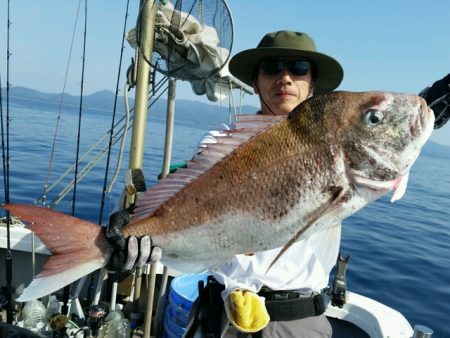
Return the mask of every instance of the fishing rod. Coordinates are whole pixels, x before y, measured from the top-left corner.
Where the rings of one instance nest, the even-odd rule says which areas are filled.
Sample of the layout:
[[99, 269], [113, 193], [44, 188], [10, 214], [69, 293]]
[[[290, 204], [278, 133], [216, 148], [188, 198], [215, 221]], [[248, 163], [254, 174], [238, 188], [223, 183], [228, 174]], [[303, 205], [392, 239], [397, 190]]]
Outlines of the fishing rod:
[[117, 104], [119, 89], [121, 71], [123, 59], [123, 54], [125, 47], [124, 48], [126, 34], [127, 20], [129, 13], [129, 0], [128, 0], [126, 6], [126, 11], [123, 28], [121, 47], [117, 77], [113, 109], [113, 113], [111, 121], [111, 126], [109, 136], [109, 140], [105, 171], [101, 202], [99, 215], [99, 219], [98, 224], [102, 224], [103, 213], [108, 185], [108, 181], [109, 167], [112, 147], [114, 135], [114, 130], [116, 113], [117, 109]]
[[75, 216], [76, 197], [77, 187], [77, 183], [78, 167], [80, 152], [81, 128], [82, 115], [83, 107], [84, 81], [85, 70], [86, 50], [87, 24], [87, 0], [85, 0], [85, 14], [83, 40], [82, 63], [81, 75], [80, 92], [79, 112], [78, 117], [77, 139], [76, 150], [75, 170], [74, 175], [74, 183], [72, 205], [72, 216]]
[[[11, 56], [9, 44], [10, 28], [11, 24], [10, 17], [10, 0], [8, 0], [7, 7], [7, 59], [6, 78], [7, 76], [6, 85], [6, 132], [4, 127], [3, 108], [3, 103], [0, 95], [1, 133], [2, 143], [3, 175], [4, 173], [4, 185], [5, 203], [10, 203], [10, 184], [9, 180], [10, 176], [9, 151], [9, 128], [10, 124], [9, 105], [9, 91], [10, 87], [9, 74], [10, 56]], [[11, 220], [9, 210], [6, 213], [7, 241], [7, 249], [5, 261], [6, 288], [7, 298], [6, 310], [7, 314], [7, 323], [12, 324], [14, 315], [12, 303], [12, 262], [10, 226]], [[0, 82], [0, 94], [1, 96], [1, 80]], [[5, 132], [6, 134], [6, 143], [5, 140]]]
[[[6, 215], [7, 239], [7, 249], [5, 261], [5, 272], [7, 287], [7, 304], [6, 302], [7, 310], [7, 323], [11, 324], [13, 320], [12, 297], [12, 260], [10, 234], [10, 226], [11, 220], [9, 211], [6, 211]], [[6, 153], [8, 153], [7, 148], [9, 148], [8, 141], [5, 146], [5, 135], [3, 110], [3, 106], [2, 91], [0, 90], [0, 108], [1, 130], [2, 155], [3, 173], [4, 190], [5, 198], [5, 203], [9, 203], [9, 167]], [[9, 110], [7, 107], [7, 119], [9, 119]], [[2, 81], [0, 76], [0, 89]], [[7, 97], [7, 103], [8, 101], [8, 95]]]
[[[81, 126], [83, 106], [84, 77], [85, 73], [86, 46], [87, 28], [87, 0], [85, 0], [84, 23], [83, 43], [82, 60], [80, 91], [79, 113], [78, 116], [77, 141], [76, 146], [76, 155], [74, 177], [74, 182], [72, 204], [72, 216], [75, 216], [76, 196], [77, 191], [78, 171], [78, 167], [80, 150], [81, 130]], [[70, 296], [70, 284], [64, 287], [63, 296], [63, 305], [61, 311], [62, 315], [68, 315], [68, 303]]]
[[[60, 98], [58, 107], [58, 111], [52, 145], [46, 179], [43, 192], [41, 198], [43, 207], [46, 203], [46, 195], [49, 190], [48, 186], [49, 182], [52, 172], [52, 166], [56, 147], [56, 143], [58, 134], [59, 126], [64, 99], [68, 77], [72, 54], [75, 37], [76, 30], [78, 21], [81, 4], [81, 0], [79, 0], [75, 18], [75, 20], [69, 51], [68, 60], [66, 66], [65, 74], [62, 91]], [[38, 201], [36, 199], [35, 203]]]

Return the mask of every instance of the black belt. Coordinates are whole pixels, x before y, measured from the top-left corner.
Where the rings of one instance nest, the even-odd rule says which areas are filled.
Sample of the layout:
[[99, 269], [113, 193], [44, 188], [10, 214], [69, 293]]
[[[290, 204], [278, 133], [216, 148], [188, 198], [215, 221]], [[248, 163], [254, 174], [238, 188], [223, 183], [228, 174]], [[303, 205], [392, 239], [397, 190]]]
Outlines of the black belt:
[[296, 320], [323, 314], [325, 311], [325, 305], [322, 293], [308, 297], [304, 297], [300, 294], [295, 292], [273, 291], [262, 291], [258, 293], [266, 299], [265, 304], [271, 321], [283, 321]]

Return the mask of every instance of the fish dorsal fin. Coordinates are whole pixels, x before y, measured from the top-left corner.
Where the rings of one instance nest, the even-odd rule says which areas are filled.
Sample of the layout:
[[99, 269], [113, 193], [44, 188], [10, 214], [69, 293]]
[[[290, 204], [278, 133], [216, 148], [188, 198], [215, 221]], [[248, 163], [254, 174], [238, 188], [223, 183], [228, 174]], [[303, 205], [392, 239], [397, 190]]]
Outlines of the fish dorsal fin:
[[134, 223], [154, 214], [156, 210], [177, 193], [190, 183], [199, 177], [247, 141], [269, 127], [284, 119], [284, 116], [276, 116], [256, 114], [236, 115], [234, 118], [235, 122], [232, 129], [228, 130], [215, 131], [209, 134], [217, 140], [214, 144], [214, 139], [209, 138], [209, 143], [201, 143], [198, 148], [197, 152], [191, 160], [186, 162], [188, 167], [178, 169], [175, 173], [170, 174], [148, 190], [140, 195], [135, 208], [132, 221], [129, 223]]

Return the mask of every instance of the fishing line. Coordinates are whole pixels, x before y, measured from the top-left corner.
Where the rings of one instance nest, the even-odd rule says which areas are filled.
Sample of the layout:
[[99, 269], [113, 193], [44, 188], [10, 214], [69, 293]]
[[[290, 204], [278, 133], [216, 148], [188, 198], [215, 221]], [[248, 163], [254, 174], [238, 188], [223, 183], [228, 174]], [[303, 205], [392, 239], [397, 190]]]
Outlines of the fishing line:
[[[92, 157], [78, 173], [78, 182], [82, 179], [96, 166], [107, 151], [107, 145], [102, 147], [100, 146], [104, 139], [108, 137], [109, 131], [103, 135], [87, 150], [84, 153], [79, 159], [79, 163], [87, 158], [93, 153]], [[131, 129], [131, 125], [127, 121], [123, 122], [127, 117], [123, 115], [116, 123], [114, 127], [116, 131], [115, 137], [113, 140], [113, 145], [120, 141], [123, 141], [126, 136], [128, 130]], [[48, 208], [54, 208], [72, 189], [74, 180], [72, 180], [56, 194], [52, 201], [46, 203]], [[63, 180], [63, 179], [74, 171], [75, 164], [72, 164], [69, 168], [60, 175], [51, 185], [47, 187], [47, 193], [53, 191]], [[133, 122], [134, 116], [130, 113], [134, 112], [134, 108], [129, 109], [127, 103], [125, 108], [129, 113], [129, 122]], [[156, 90], [160, 91], [163, 85], [167, 82], [167, 78], [165, 78], [156, 84]], [[40, 201], [44, 200], [45, 196], [41, 195], [33, 202], [36, 204]], [[156, 98], [155, 100], [149, 103], [148, 108], [151, 108], [157, 100]], [[149, 97], [149, 101], [157, 94], [153, 93]], [[167, 86], [162, 92], [158, 97], [158, 98], [167, 90]], [[125, 97], [127, 100], [127, 95]], [[112, 182], [110, 182], [111, 187]]]
[[[108, 177], [110, 161], [114, 132], [115, 119], [117, 108], [117, 103], [119, 88], [120, 79], [123, 57], [123, 53], [124, 49], [127, 20], [129, 13], [129, 0], [128, 0], [126, 6], [126, 11], [124, 21], [122, 37], [122, 42], [119, 61], [119, 65], [117, 75], [116, 87], [111, 125], [107, 156], [102, 194], [99, 216], [98, 224], [102, 225], [102, 221], [104, 208], [107, 190]], [[127, 122], [130, 120], [127, 116], [124, 132], [126, 133], [128, 126]], [[124, 144], [125, 133], [122, 139], [122, 148]], [[118, 163], [117, 169], [120, 169], [120, 159]], [[118, 177], [115, 174], [112, 181], [115, 181], [114, 177]]]
[[48, 186], [52, 171], [54, 155], [56, 147], [56, 143], [59, 127], [59, 123], [61, 119], [61, 115], [64, 98], [66, 86], [67, 83], [69, 70], [75, 37], [75, 35], [81, 4], [81, 0], [79, 0], [76, 14], [74, 27], [73, 29], [68, 58], [62, 91], [58, 108], [58, 113], [57, 118], [53, 140], [50, 157], [46, 180], [44, 186], [44, 190], [42, 196], [42, 205], [46, 205], [46, 195], [48, 192]]

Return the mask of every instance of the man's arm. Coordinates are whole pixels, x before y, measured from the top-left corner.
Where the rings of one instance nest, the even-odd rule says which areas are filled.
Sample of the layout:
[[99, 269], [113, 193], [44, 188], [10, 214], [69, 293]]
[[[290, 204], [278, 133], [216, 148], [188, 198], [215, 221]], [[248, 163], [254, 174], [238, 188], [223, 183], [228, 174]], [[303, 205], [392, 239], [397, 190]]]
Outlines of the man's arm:
[[436, 129], [440, 128], [449, 120], [450, 116], [450, 73], [441, 79], [433, 83], [431, 86], [427, 87], [418, 94], [425, 99], [429, 107], [433, 109], [435, 116], [435, 121], [434, 128]]

